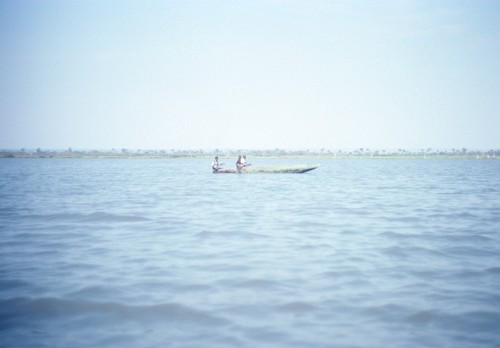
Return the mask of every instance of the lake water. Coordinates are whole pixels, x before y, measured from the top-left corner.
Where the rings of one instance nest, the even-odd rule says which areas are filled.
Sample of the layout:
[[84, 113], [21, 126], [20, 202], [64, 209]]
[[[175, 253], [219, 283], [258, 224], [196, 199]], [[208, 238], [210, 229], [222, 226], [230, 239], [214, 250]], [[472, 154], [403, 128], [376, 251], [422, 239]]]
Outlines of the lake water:
[[[0, 159], [0, 347], [500, 347], [500, 160], [368, 160], [322, 160], [321, 168], [305, 174], [211, 174], [210, 159]], [[283, 163], [297, 160], [249, 159], [255, 163]], [[235, 158], [222, 160], [232, 164]]]

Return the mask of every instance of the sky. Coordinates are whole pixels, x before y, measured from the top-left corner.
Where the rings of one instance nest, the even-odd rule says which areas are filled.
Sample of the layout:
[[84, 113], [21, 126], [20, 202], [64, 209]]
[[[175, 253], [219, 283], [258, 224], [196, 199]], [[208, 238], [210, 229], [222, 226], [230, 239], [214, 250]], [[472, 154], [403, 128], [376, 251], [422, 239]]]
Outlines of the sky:
[[177, 1], [79, 0], [0, 0], [0, 148], [101, 149], [331, 149], [363, 148], [378, 149], [500, 149], [500, 1], [420, 0], [250, 0]]

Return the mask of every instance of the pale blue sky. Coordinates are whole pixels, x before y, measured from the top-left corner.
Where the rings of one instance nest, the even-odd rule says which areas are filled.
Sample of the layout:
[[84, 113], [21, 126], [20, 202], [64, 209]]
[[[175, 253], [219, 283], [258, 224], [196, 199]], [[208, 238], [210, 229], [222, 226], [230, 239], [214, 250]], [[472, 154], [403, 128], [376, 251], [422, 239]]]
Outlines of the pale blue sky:
[[217, 148], [248, 149], [338, 149], [363, 147], [377, 149], [463, 148], [478, 149], [500, 149], [500, 1], [426, 1], [422, 0], [340, 1], [259, 1], [122, 1], [80, 0], [42, 1], [0, 0], [0, 148], [48, 148], [213, 149]]

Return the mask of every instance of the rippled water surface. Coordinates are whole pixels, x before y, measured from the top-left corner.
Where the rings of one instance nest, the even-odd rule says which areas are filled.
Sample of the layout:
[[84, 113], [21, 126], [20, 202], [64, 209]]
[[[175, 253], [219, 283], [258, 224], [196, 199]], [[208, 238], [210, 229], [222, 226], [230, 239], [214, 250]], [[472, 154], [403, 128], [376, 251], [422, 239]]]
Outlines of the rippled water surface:
[[[500, 160], [323, 160], [320, 169], [304, 174], [210, 174], [210, 159], [0, 159], [0, 347], [432, 347], [500, 347]], [[261, 163], [282, 163], [286, 160], [254, 159]]]

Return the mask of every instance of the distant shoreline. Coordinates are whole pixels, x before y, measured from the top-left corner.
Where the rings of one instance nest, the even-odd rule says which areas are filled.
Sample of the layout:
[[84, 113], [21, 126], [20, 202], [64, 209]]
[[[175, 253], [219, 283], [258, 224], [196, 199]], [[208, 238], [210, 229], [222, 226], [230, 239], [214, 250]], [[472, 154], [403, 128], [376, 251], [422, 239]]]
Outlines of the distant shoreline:
[[121, 158], [162, 158], [166, 159], [179, 158], [208, 158], [218, 155], [219, 157], [226, 158], [236, 157], [240, 154], [245, 154], [250, 157], [272, 158], [337, 159], [496, 159], [500, 158], [500, 150], [476, 151], [470, 151], [466, 149], [442, 151], [441, 150], [433, 151], [431, 149], [418, 151], [409, 151], [400, 149], [396, 151], [391, 151], [381, 150], [373, 151], [362, 149], [347, 151], [309, 151], [265, 150], [213, 150], [215, 151], [191, 150], [130, 150], [123, 149], [119, 150], [103, 151], [96, 150], [74, 151], [70, 149], [66, 150], [22, 150], [0, 150], [0, 158]]

